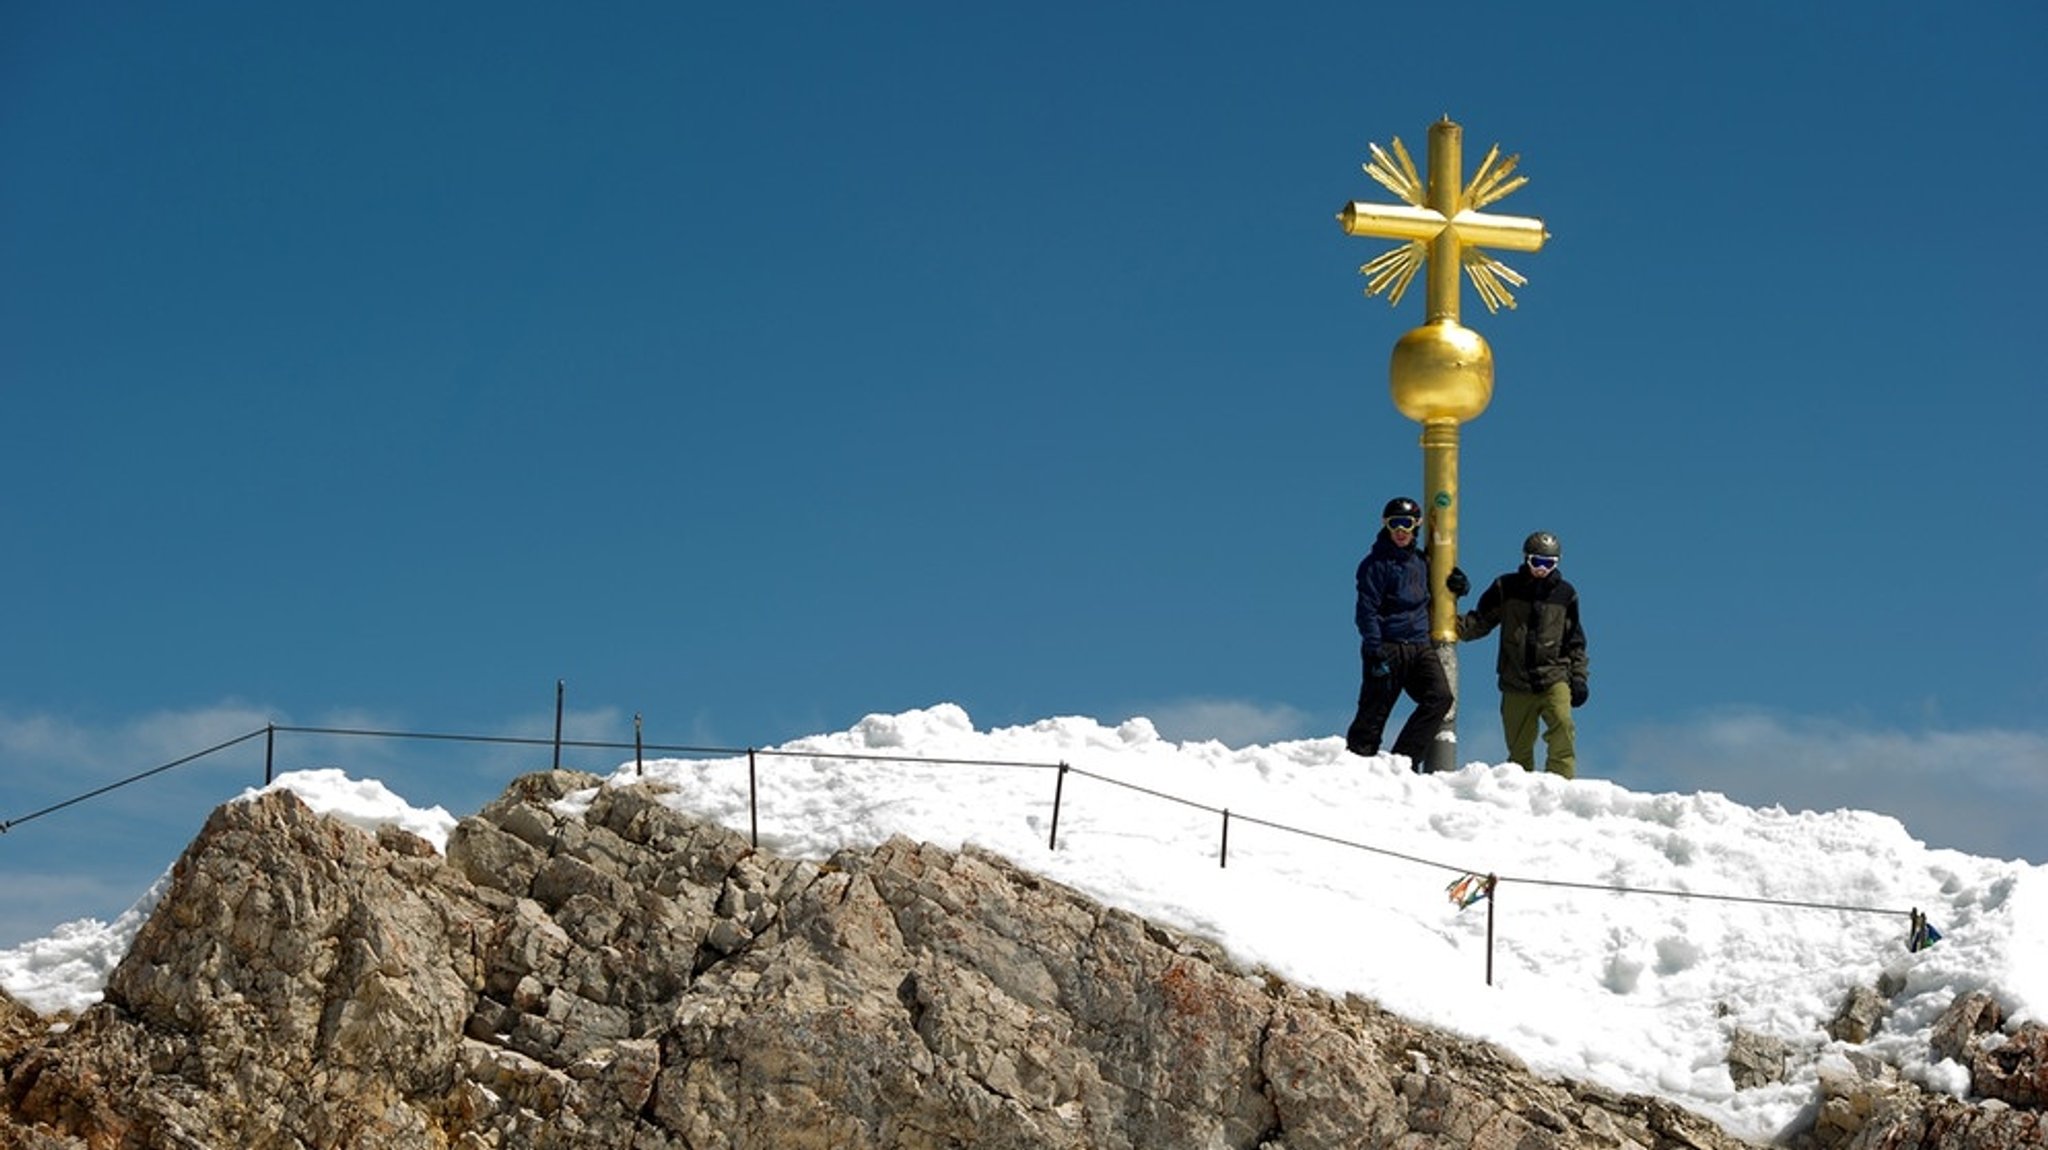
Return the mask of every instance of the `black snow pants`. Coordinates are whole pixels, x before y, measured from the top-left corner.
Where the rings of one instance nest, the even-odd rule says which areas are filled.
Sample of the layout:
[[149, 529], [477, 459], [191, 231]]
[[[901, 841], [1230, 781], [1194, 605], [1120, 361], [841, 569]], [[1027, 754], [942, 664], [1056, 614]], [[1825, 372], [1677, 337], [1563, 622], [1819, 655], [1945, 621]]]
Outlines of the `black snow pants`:
[[[1356, 754], [1368, 756], [1378, 753], [1383, 732], [1396, 700], [1405, 692], [1416, 704], [1391, 750], [1409, 759], [1412, 769], [1419, 773], [1427, 772], [1426, 755], [1453, 706], [1453, 694], [1441, 659], [1430, 642], [1414, 643], [1387, 643], [1372, 651], [1362, 650], [1362, 679], [1356, 715], [1346, 734], [1347, 749]], [[1371, 673], [1374, 662], [1385, 661], [1389, 673], [1377, 677]]]

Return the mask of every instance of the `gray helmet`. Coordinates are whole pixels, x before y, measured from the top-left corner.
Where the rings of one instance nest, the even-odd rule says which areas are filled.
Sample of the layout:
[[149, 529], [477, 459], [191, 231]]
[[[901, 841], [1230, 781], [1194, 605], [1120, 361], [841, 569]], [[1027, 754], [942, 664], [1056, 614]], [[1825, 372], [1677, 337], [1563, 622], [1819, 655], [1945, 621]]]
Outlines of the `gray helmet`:
[[1524, 554], [1560, 558], [1561, 554], [1561, 546], [1556, 536], [1550, 532], [1539, 531], [1528, 535], [1523, 544]]

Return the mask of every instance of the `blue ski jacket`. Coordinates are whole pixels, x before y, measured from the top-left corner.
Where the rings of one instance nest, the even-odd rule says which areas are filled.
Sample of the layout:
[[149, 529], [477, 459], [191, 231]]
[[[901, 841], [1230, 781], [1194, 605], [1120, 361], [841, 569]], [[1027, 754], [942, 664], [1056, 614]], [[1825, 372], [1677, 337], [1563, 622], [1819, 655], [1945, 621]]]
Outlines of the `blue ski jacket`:
[[1355, 620], [1365, 652], [1374, 652], [1387, 643], [1430, 643], [1430, 585], [1426, 555], [1412, 543], [1406, 547], [1395, 545], [1385, 528], [1380, 530], [1370, 551], [1357, 567]]

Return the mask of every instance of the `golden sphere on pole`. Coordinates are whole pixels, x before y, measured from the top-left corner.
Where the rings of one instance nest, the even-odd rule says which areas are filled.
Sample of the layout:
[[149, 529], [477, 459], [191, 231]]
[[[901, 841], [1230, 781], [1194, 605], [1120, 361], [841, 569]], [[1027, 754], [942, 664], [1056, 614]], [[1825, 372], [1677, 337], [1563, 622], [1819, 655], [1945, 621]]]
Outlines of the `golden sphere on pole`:
[[1490, 402], [1494, 378], [1492, 353], [1486, 341], [1476, 332], [1452, 320], [1437, 320], [1406, 332], [1395, 344], [1390, 362], [1390, 385], [1394, 405], [1407, 417], [1418, 422], [1468, 421], [1482, 413]]

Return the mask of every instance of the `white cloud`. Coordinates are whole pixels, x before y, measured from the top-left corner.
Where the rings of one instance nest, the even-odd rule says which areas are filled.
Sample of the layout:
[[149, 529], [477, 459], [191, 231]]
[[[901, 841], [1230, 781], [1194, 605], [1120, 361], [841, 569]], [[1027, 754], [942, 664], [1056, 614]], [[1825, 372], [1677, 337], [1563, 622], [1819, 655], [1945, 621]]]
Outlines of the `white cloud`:
[[1151, 720], [1162, 737], [1175, 741], [1214, 740], [1232, 748], [1306, 737], [1311, 733], [1312, 717], [1302, 710], [1283, 704], [1260, 704], [1239, 700], [1193, 698], [1166, 703], [1138, 712]]
[[1699, 715], [1671, 722], [1636, 725], [1618, 733], [1620, 775], [1633, 786], [1682, 791], [1714, 791], [1751, 805], [1775, 804], [1793, 810], [1865, 809], [1896, 816], [1922, 841], [1992, 857], [2048, 861], [2048, 830], [2037, 813], [2048, 806], [2048, 733], [2001, 729], [1906, 731], [1828, 718], [1807, 718], [1749, 710]]
[[271, 721], [266, 713], [249, 704], [234, 700], [187, 711], [156, 711], [106, 726], [90, 725], [65, 716], [0, 711], [0, 755], [25, 767], [49, 769], [104, 768], [109, 770], [144, 769], [194, 753], [261, 728]]

